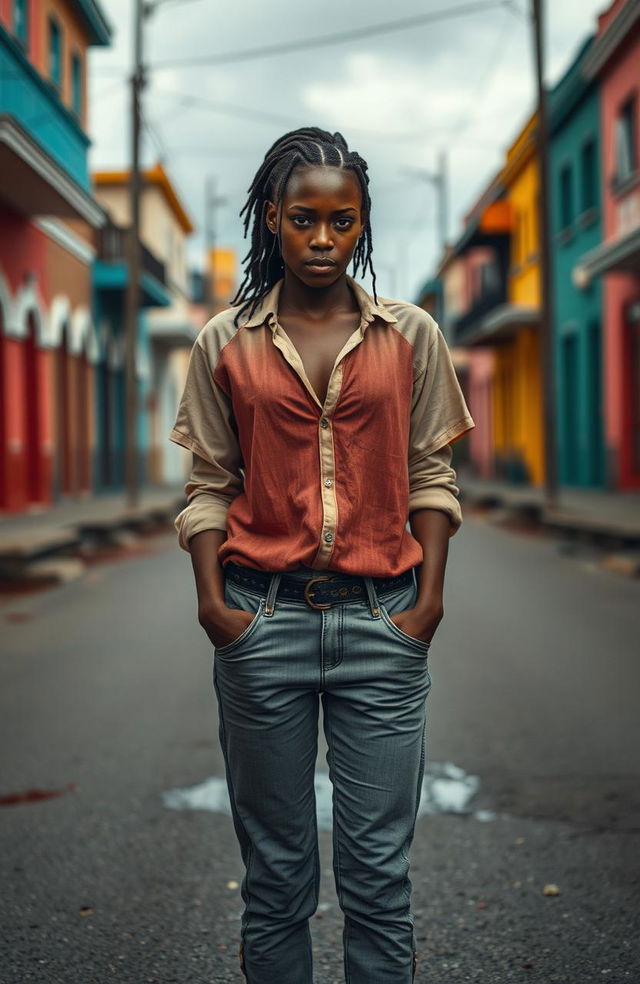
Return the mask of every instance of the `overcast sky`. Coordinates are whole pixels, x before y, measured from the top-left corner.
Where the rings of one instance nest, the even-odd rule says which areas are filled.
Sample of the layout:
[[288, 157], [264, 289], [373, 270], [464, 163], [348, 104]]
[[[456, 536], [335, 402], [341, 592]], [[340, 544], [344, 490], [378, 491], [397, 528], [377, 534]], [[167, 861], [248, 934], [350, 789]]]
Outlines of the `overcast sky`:
[[[526, 0], [509, 5], [473, 0], [372, 0], [348, 4], [343, 0], [325, 0], [320, 4], [303, 4], [289, 0], [165, 0], [145, 23], [145, 62], [149, 67], [149, 84], [144, 97], [145, 115], [152, 131], [144, 134], [143, 162], [146, 166], [161, 157], [196, 228], [189, 249], [192, 265], [200, 267], [204, 238], [205, 180], [214, 177], [225, 201], [217, 211], [217, 241], [246, 253], [238, 212], [245, 201], [247, 188], [268, 146], [284, 132], [302, 124], [342, 131], [350, 145], [368, 161], [373, 203], [374, 260], [381, 294], [411, 300], [432, 269], [437, 255], [437, 211], [433, 186], [411, 170], [434, 172], [439, 152], [447, 153], [449, 181], [449, 237], [458, 235], [464, 213], [500, 166], [503, 154], [534, 107], [534, 71]], [[132, 59], [132, 0], [100, 0], [115, 33], [111, 49], [92, 48], [90, 67], [91, 168], [127, 167], [130, 155], [126, 74]], [[547, 5], [547, 78], [552, 83], [560, 77], [606, 4], [592, 0], [555, 0]], [[459, 16], [324, 47], [216, 65], [215, 55], [280, 42], [293, 42], [464, 6], [482, 8]], [[210, 64], [197, 61], [211, 55]]]

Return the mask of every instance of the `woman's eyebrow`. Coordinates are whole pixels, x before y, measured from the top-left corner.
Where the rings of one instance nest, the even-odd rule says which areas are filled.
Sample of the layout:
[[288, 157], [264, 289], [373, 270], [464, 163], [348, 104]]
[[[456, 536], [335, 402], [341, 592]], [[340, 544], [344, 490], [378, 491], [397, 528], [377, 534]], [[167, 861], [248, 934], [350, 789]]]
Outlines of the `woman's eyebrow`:
[[[295, 209], [308, 213], [313, 214], [317, 211], [312, 208], [294, 203], [288, 206], [288, 210]], [[357, 208], [352, 206], [348, 206], [343, 208], [337, 209], [332, 212], [332, 214], [337, 214], [347, 212], [358, 212]]]

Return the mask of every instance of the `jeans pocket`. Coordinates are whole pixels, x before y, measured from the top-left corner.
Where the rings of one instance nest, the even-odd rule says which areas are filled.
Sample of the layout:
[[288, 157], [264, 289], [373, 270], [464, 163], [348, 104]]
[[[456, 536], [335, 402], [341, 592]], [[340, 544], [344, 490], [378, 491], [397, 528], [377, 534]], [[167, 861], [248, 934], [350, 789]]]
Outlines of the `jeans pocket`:
[[391, 616], [411, 608], [415, 605], [417, 594], [417, 586], [415, 582], [411, 586], [395, 591], [387, 596], [384, 602], [380, 601], [381, 620], [386, 628], [399, 640], [423, 656], [427, 655], [431, 644], [406, 633], [393, 622]]
[[404, 643], [407, 644], [422, 655], [428, 655], [430, 647], [430, 643], [412, 636], [406, 633], [397, 626], [392, 620], [384, 604], [380, 603], [381, 618], [384, 624], [394, 635]]
[[225, 603], [231, 608], [242, 610], [253, 614], [253, 618], [241, 634], [229, 643], [221, 647], [215, 647], [215, 654], [223, 658], [235, 652], [254, 635], [262, 620], [265, 603], [265, 599], [252, 594], [246, 593], [226, 582], [225, 587]]

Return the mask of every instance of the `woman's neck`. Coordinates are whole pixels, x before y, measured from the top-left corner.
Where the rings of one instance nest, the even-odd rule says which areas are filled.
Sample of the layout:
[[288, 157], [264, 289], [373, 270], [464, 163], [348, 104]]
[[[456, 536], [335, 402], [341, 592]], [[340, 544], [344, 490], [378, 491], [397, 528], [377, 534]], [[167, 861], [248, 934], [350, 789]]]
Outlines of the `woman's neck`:
[[359, 308], [345, 274], [332, 284], [325, 287], [312, 288], [285, 270], [284, 281], [281, 291], [278, 305], [280, 314], [305, 317], [311, 320], [320, 320], [340, 312], [354, 312]]

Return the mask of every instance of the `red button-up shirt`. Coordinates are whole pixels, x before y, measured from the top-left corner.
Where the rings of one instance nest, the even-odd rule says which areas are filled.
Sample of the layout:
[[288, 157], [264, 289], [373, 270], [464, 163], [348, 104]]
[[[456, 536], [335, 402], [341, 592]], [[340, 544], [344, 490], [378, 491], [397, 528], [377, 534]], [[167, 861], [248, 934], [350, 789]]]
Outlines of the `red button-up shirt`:
[[283, 280], [273, 287], [250, 319], [237, 321], [238, 307], [218, 314], [201, 330], [192, 350], [186, 383], [170, 439], [194, 452], [192, 473], [185, 487], [188, 504], [175, 520], [180, 544], [188, 551], [190, 537], [207, 528], [228, 531], [220, 550], [220, 559], [270, 571], [287, 571], [303, 566], [361, 575], [394, 576], [421, 562], [422, 548], [406, 527], [409, 512], [421, 508], [437, 508], [449, 514], [452, 536], [462, 522], [455, 473], [451, 466], [451, 443], [474, 426], [458, 382], [444, 337], [433, 319], [422, 309], [402, 301], [374, 301], [365, 290], [348, 278], [361, 312], [361, 322], [336, 357], [324, 404], [320, 403], [307, 377], [298, 352], [278, 322], [278, 298]]

